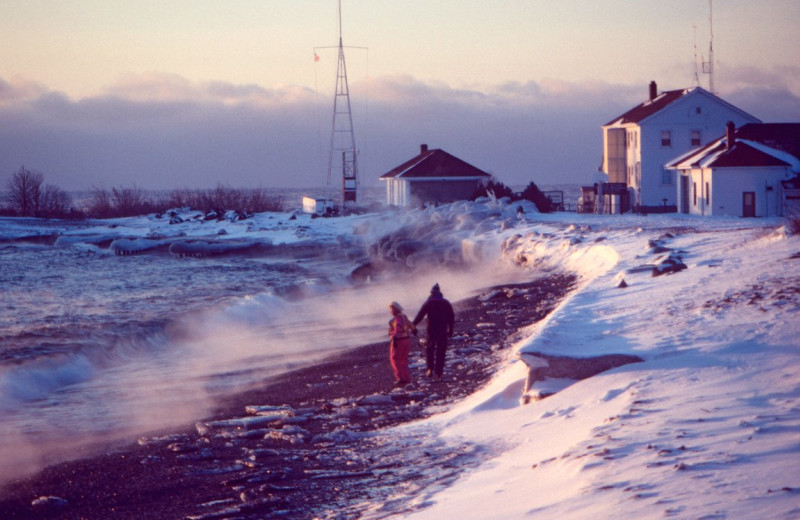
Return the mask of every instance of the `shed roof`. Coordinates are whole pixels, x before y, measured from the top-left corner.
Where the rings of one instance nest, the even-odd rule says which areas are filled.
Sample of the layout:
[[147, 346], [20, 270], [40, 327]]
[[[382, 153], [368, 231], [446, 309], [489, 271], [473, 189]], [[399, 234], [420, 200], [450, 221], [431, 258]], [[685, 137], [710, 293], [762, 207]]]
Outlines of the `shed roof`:
[[689, 152], [669, 162], [666, 166], [673, 169], [685, 169], [695, 167], [709, 168], [728, 167], [754, 167], [789, 166], [795, 171], [800, 170], [800, 124], [791, 123], [745, 124], [735, 131], [735, 139], [729, 148], [727, 136], [723, 136], [701, 148]]
[[393, 169], [381, 176], [380, 179], [401, 178], [414, 178], [418, 179], [437, 178], [482, 178], [491, 177], [490, 174], [440, 149], [429, 149], [424, 144], [418, 155]]

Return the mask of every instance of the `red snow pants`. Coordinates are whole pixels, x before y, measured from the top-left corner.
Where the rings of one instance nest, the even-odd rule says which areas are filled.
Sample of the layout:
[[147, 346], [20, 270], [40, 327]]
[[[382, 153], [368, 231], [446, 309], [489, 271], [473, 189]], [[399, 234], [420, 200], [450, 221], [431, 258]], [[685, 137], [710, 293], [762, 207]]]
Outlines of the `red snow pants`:
[[390, 360], [396, 382], [405, 383], [409, 383], [411, 380], [409, 365], [410, 337], [403, 338], [392, 338], [390, 345]]

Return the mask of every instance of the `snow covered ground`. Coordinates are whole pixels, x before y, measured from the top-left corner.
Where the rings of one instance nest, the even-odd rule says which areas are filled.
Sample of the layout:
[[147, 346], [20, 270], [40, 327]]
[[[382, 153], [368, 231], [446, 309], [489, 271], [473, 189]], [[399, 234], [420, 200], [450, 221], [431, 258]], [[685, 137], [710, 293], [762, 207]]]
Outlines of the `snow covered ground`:
[[[703, 218], [678, 215], [622, 216], [516, 213], [516, 205], [501, 207], [463, 204], [415, 212], [310, 220], [305, 216], [293, 221], [267, 214], [246, 220], [171, 227], [150, 217], [122, 220], [88, 230], [60, 230], [62, 246], [71, 240], [92, 254], [141, 253], [144, 248], [165, 249], [192, 238], [192, 228], [213, 243], [203, 254], [220, 254], [220, 244], [260, 247], [308, 242], [320, 249], [349, 247], [344, 237], [361, 237], [366, 243], [416, 221], [432, 229], [446, 220], [452, 223], [440, 233], [460, 244], [459, 253], [492, 276], [466, 278], [441, 273], [451, 299], [461, 298], [502, 272], [506, 282], [510, 273], [567, 270], [580, 275], [579, 286], [546, 320], [530, 327], [516, 352], [582, 357], [604, 354], [633, 354], [645, 359], [580, 381], [538, 381], [523, 400], [528, 367], [515, 356], [484, 389], [445, 413], [391, 432], [395, 448], [405, 442], [411, 447], [422, 437], [480, 454], [474, 463], [449, 486], [430, 486], [417, 496], [399, 496], [367, 510], [366, 518], [406, 517], [416, 519], [621, 518], [783, 519], [800, 518], [800, 250], [800, 236], [787, 235], [780, 220]], [[2, 235], [8, 239], [46, 232], [37, 222], [3, 221]], [[413, 297], [423, 297], [430, 282], [426, 278], [393, 289], [392, 297], [414, 304]], [[385, 288], [359, 293], [364, 303], [384, 306]], [[686, 269], [654, 277], [669, 258], [681, 261]], [[232, 307], [244, 323], [252, 301], [249, 297]], [[86, 235], [114, 241], [111, 246], [93, 245]], [[559, 390], [545, 399], [536, 399], [537, 391]], [[172, 253], [194, 253], [179, 246]]]
[[[785, 519], [800, 518], [800, 280], [800, 236], [787, 236], [777, 222], [730, 219], [694, 219], [675, 216], [619, 217], [560, 215], [537, 217], [527, 230], [518, 228], [505, 237], [504, 259], [545, 268], [574, 270], [582, 275], [581, 287], [546, 320], [531, 328], [518, 350], [580, 357], [608, 353], [636, 354], [646, 361], [615, 369], [570, 385], [552, 396], [523, 405], [520, 399], [528, 369], [520, 361], [512, 363], [486, 388], [446, 414], [406, 428], [426, 430], [452, 444], [479, 445], [494, 455], [453, 485], [417, 498], [414, 519], [619, 518]], [[669, 253], [678, 254], [688, 268], [672, 274], [652, 276], [652, 266]]]

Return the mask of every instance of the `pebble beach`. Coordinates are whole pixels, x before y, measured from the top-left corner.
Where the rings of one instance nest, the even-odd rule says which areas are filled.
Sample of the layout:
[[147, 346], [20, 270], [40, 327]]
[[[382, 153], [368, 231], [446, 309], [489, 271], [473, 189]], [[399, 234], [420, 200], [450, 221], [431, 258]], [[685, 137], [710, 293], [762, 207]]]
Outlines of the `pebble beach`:
[[35, 475], [5, 484], [0, 491], [0, 510], [7, 519], [54, 518], [73, 519], [222, 519], [319, 518], [334, 519], [383, 518], [425, 506], [414, 499], [430, 486], [445, 486], [488, 455], [473, 446], [453, 446], [423, 438], [410, 444], [392, 445], [392, 427], [420, 420], [443, 411], [488, 382], [500, 363], [509, 360], [520, 329], [544, 318], [574, 285], [575, 277], [555, 274], [522, 283], [489, 288], [456, 303], [456, 331], [448, 350], [448, 361], [443, 379], [435, 382], [425, 377], [423, 337], [412, 342], [411, 369], [414, 380], [405, 388], [395, 390], [388, 358], [388, 340], [348, 350], [321, 363], [268, 379], [253, 389], [222, 399], [215, 413], [183, 428], [149, 434], [132, 444], [102, 447], [102, 453], [51, 466]]

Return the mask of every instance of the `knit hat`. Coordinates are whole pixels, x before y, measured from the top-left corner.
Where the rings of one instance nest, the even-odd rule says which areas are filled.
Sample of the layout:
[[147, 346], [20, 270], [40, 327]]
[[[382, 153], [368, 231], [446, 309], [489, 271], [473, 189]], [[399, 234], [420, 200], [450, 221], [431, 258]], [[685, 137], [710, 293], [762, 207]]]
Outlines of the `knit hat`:
[[399, 311], [402, 311], [403, 309], [401, 305], [395, 301], [391, 301], [393, 302], [390, 302], [389, 306]]
[[441, 291], [438, 283], [437, 283], [432, 287], [431, 292], [431, 294], [441, 294]]

